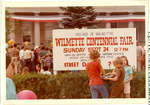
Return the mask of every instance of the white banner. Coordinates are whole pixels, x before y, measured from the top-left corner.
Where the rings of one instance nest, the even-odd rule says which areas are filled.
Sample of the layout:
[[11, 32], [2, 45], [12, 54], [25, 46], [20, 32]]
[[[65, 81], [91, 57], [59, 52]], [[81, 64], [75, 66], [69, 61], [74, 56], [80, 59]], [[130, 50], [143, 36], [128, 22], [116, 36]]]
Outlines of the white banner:
[[54, 70], [60, 70], [58, 71], [65, 70], [85, 70], [86, 63], [89, 62], [89, 51], [93, 49], [97, 49], [100, 53], [100, 57], [101, 63], [104, 69], [113, 69], [113, 65], [112, 63], [113, 59], [117, 56], [127, 56], [130, 65], [134, 68], [136, 67], [136, 29], [134, 28], [115, 28], [113, 29], [61, 29], [53, 30], [53, 52], [54, 66]]

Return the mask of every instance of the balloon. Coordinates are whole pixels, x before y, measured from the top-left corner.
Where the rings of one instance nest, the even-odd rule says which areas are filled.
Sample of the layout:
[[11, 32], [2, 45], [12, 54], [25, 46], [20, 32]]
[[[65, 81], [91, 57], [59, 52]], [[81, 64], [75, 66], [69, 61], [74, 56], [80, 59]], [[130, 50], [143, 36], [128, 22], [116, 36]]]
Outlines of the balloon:
[[17, 94], [18, 99], [37, 99], [37, 97], [35, 93], [33, 91], [29, 90], [24, 90], [20, 92]]
[[25, 46], [28, 46], [29, 44], [30, 43], [26, 41], [25, 44]]
[[13, 45], [15, 41], [12, 39], [8, 41], [8, 45], [11, 46]]

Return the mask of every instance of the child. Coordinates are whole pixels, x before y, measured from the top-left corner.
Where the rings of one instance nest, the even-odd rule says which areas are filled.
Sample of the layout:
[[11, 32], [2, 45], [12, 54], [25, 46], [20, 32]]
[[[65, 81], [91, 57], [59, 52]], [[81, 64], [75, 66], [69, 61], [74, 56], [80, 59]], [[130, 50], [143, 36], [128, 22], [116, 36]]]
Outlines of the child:
[[51, 67], [52, 67], [52, 61], [53, 63], [52, 55], [51, 54], [47, 54], [44, 61], [45, 66], [47, 66], [49, 71], [51, 71], [52, 75], [53, 73], [53, 71]]
[[125, 56], [120, 57], [122, 58], [123, 62], [123, 64], [125, 71], [124, 85], [124, 93], [126, 98], [130, 98], [130, 82], [133, 78], [133, 71], [131, 67], [129, 66], [127, 57]]
[[41, 71], [41, 74], [50, 75], [51, 75], [51, 72], [48, 71], [48, 67], [46, 66], [43, 67], [44, 71]]
[[36, 72], [39, 74], [41, 71], [41, 67], [40, 63], [36, 65]]
[[23, 70], [21, 74], [23, 75], [29, 73], [30, 70], [29, 69], [26, 65], [23, 69]]
[[86, 70], [87, 70], [90, 81], [89, 80], [90, 89], [92, 96], [92, 98], [98, 98], [98, 95], [100, 92], [103, 98], [107, 98], [108, 96], [108, 92], [104, 85], [103, 86], [103, 82], [100, 76], [100, 69], [102, 72], [102, 74], [105, 74], [105, 72], [102, 67], [100, 63], [98, 57], [99, 59], [100, 55], [98, 51], [96, 50], [92, 50], [90, 53], [90, 61], [91, 62], [87, 63]]
[[111, 91], [110, 98], [122, 98], [123, 97], [124, 85], [124, 80], [125, 72], [123, 66], [123, 62], [121, 58], [122, 57], [116, 57], [114, 61], [113, 62], [115, 69], [114, 69], [112, 74], [115, 74], [115, 77], [111, 78], [105, 78], [105, 80], [109, 80], [114, 81], [114, 86], [113, 86]]

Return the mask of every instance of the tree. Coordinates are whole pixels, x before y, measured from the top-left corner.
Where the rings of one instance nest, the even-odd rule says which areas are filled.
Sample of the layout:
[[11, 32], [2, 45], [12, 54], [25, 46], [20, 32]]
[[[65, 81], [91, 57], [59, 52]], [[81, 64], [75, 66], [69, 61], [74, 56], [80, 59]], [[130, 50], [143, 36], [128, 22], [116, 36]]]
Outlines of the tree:
[[[19, 25], [19, 21], [15, 20], [17, 21], [13, 21], [11, 18], [11, 15], [10, 14], [6, 9], [5, 13], [6, 17], [5, 18], [6, 26], [5, 24], [6, 29], [5, 27], [6, 31], [6, 41], [7, 43], [10, 39], [10, 35], [9, 37], [10, 33], [15, 33], [16, 35], [16, 31], [17, 32], [20, 30], [16, 30], [19, 28], [18, 23]], [[15, 25], [14, 29], [12, 29], [13, 26], [11, 25]], [[14, 23], [13, 24], [13, 22], [14, 22]]]
[[93, 7], [89, 6], [87, 7], [60, 7], [60, 9], [64, 11], [68, 16], [67, 18], [63, 18], [61, 22], [65, 29], [66, 28], [79, 28], [79, 29], [83, 27], [92, 26], [96, 24], [91, 21], [94, 21], [96, 18], [97, 14], [94, 9]]
[[11, 33], [11, 29], [12, 27], [10, 18], [10, 14], [6, 9], [5, 15], [6, 15], [5, 19], [6, 25], [5, 24], [6, 29], [5, 27], [6, 31], [6, 43], [9, 39], [9, 34]]

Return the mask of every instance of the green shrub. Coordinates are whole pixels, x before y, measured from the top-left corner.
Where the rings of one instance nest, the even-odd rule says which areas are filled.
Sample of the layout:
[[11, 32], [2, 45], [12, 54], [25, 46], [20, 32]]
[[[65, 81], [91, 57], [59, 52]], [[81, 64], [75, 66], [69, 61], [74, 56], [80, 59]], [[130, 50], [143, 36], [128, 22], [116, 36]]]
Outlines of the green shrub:
[[145, 98], [145, 94], [146, 92], [145, 87], [146, 89], [145, 84], [145, 72], [136, 72], [135, 74], [134, 72], [134, 77], [132, 81], [131, 82], [131, 94], [132, 92], [131, 97], [140, 98]]
[[[91, 98], [90, 90], [88, 84], [89, 81], [88, 76], [86, 72], [80, 72], [78, 73], [64, 73], [56, 75], [51, 75], [51, 76], [40, 74], [35, 74], [17, 75], [13, 76], [12, 80], [13, 79], [16, 85], [17, 93], [23, 90], [31, 90], [36, 93], [36, 94], [38, 97], [38, 99], [72, 99], [87, 98]], [[139, 72], [141, 73], [134, 73], [134, 77], [131, 83], [131, 93], [132, 97], [137, 98], [144, 98], [145, 96], [145, 73], [143, 72]], [[110, 93], [112, 86], [112, 82], [110, 81], [104, 81], [105, 86], [106, 86]]]

